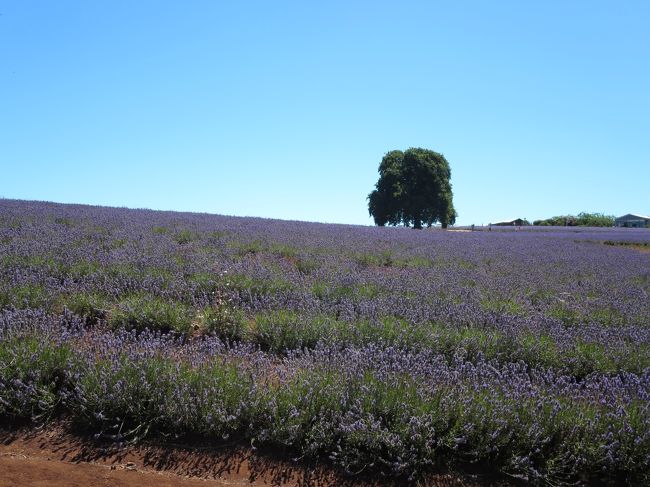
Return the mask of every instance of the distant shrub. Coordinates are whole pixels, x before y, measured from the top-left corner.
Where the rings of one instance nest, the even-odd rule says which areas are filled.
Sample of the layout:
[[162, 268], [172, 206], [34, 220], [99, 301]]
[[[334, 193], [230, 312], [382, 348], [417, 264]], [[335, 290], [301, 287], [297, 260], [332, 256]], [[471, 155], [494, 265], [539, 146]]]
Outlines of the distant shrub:
[[186, 277], [187, 284], [188, 283], [193, 297], [203, 297], [208, 298], [215, 293], [220, 283], [220, 276], [207, 272], [199, 272]]
[[278, 276], [274, 276], [266, 278], [262, 278], [238, 273], [232, 273], [230, 274], [225, 274], [220, 277], [220, 281], [221, 285], [228, 289], [247, 294], [256, 295], [272, 294], [290, 290], [294, 286], [290, 281]]
[[190, 230], [184, 229], [174, 235], [174, 239], [177, 243], [181, 245], [189, 243], [197, 238], [196, 237]]
[[140, 296], [132, 296], [121, 301], [111, 310], [108, 321], [112, 329], [123, 328], [130, 330], [142, 331], [146, 329], [163, 332], [164, 333], [172, 331], [182, 333], [190, 332], [192, 325], [192, 315], [189, 309], [183, 304], [174, 302], [168, 302], [158, 297]]
[[550, 306], [547, 313], [549, 316], [559, 320], [566, 325], [571, 326], [580, 323], [581, 319], [581, 316], [578, 310], [572, 308], [565, 304], [560, 303]]
[[360, 253], [354, 256], [354, 260], [363, 268], [370, 267], [388, 267], [392, 266], [395, 262], [394, 256], [390, 250], [386, 250], [380, 253], [367, 253], [369, 252]]
[[412, 268], [424, 268], [433, 266], [433, 262], [429, 258], [415, 255], [414, 255], [403, 258], [399, 261], [401, 267]]
[[54, 271], [60, 271], [60, 266], [51, 255], [20, 255], [10, 254], [2, 256], [0, 263], [3, 267], [8, 267], [22, 269], [40, 269]]
[[73, 279], [78, 280], [98, 272], [101, 268], [100, 264], [96, 262], [84, 260], [78, 260], [66, 268], [64, 271], [67, 276]]
[[609, 246], [621, 246], [631, 248], [638, 250], [650, 250], [650, 242], [641, 242], [619, 241], [606, 240], [602, 243]]
[[481, 305], [484, 310], [502, 314], [517, 315], [523, 314], [523, 307], [514, 300], [505, 298], [489, 297], [481, 300]]
[[334, 328], [331, 321], [327, 316], [321, 315], [304, 316], [290, 310], [276, 310], [255, 315], [250, 335], [252, 341], [274, 352], [280, 352], [304, 348], [314, 348], [319, 341], [330, 341]]
[[532, 225], [541, 226], [576, 226], [599, 227], [610, 227], [614, 226], [615, 218], [614, 216], [597, 213], [590, 213], [582, 212], [575, 216], [571, 215], [557, 216], [542, 220], [535, 220]]
[[317, 281], [312, 286], [311, 291], [314, 296], [325, 301], [332, 301], [336, 302], [345, 299], [359, 300], [366, 299], [372, 299], [378, 296], [381, 292], [381, 288], [373, 283], [346, 284], [334, 285], [321, 281]]
[[225, 237], [229, 235], [230, 232], [221, 230], [214, 230], [216, 231], [212, 231], [207, 234], [208, 239], [219, 241]]
[[13, 307], [20, 309], [31, 308], [31, 309], [40, 308], [46, 308], [50, 305], [50, 300], [45, 288], [41, 285], [35, 284], [25, 284], [6, 288], [3, 291], [0, 287], [0, 308]]
[[247, 331], [246, 324], [246, 317], [244, 312], [226, 304], [223, 304], [218, 306], [205, 308], [201, 315], [201, 320], [202, 328], [207, 332], [215, 335], [222, 339], [230, 341], [241, 341], [244, 337]]
[[363, 268], [374, 267], [387, 267], [410, 268], [428, 267], [432, 266], [432, 261], [428, 258], [416, 255], [398, 256], [389, 250], [386, 250], [379, 253], [370, 253], [366, 252], [357, 254], [354, 257], [354, 261]]
[[59, 224], [67, 227], [71, 227], [74, 225], [74, 221], [72, 219], [64, 217], [58, 217], [54, 219], [54, 223]]
[[298, 254], [298, 248], [286, 244], [278, 243], [273, 243], [270, 247], [270, 251], [274, 254], [286, 258], [295, 258]]
[[578, 214], [577, 222], [579, 226], [602, 227], [609, 227], [614, 226], [615, 220], [615, 216], [611, 215], [606, 215], [598, 213], [587, 213], [583, 212]]
[[107, 277], [118, 281], [123, 280], [125, 281], [130, 280], [138, 280], [142, 275], [141, 270], [134, 264], [127, 262], [119, 262], [104, 266], [103, 271]]
[[312, 258], [302, 257], [296, 258], [295, 265], [296, 269], [301, 273], [305, 275], [308, 275], [312, 273], [320, 267], [320, 263]]
[[114, 249], [113, 250], [122, 248], [123, 247], [127, 244], [128, 240], [124, 238], [119, 238], [121, 239], [114, 239], [110, 244], [110, 249]]
[[261, 240], [243, 241], [232, 241], [228, 243], [228, 246], [233, 249], [238, 257], [244, 257], [248, 255], [252, 255], [260, 253], [266, 250], [266, 246]]
[[108, 304], [105, 297], [92, 293], [76, 293], [71, 295], [65, 296], [62, 300], [64, 306], [74, 313], [84, 318], [88, 324], [95, 324], [106, 317], [108, 306]]

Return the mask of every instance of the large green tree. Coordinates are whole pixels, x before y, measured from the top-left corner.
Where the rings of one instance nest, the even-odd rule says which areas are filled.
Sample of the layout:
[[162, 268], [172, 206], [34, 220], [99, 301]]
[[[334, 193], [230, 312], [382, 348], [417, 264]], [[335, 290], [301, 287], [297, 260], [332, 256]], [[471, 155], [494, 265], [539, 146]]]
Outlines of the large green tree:
[[451, 173], [449, 165], [443, 155], [428, 149], [411, 148], [403, 152], [399, 150], [391, 151], [384, 156], [379, 167], [379, 179], [373, 191], [368, 195], [368, 209], [376, 224], [380, 226], [404, 224], [419, 229], [425, 224], [429, 226], [440, 221], [443, 228], [455, 222], [456, 214], [453, 205], [450, 179]]

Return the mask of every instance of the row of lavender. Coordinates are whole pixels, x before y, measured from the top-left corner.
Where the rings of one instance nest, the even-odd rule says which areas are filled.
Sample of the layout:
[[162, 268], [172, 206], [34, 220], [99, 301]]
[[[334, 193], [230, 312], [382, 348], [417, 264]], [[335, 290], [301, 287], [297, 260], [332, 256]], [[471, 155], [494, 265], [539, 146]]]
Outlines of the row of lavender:
[[606, 480], [637, 485], [650, 481], [650, 373], [609, 376], [595, 374], [582, 380], [543, 369], [529, 370], [526, 365], [456, 359], [448, 361], [438, 355], [370, 345], [358, 348], [332, 349], [325, 347], [293, 352], [281, 358], [246, 346], [228, 346], [215, 337], [191, 341], [148, 333], [88, 331], [74, 315], [56, 318], [38, 311], [5, 311], [0, 318], [0, 417], [46, 419], [61, 413], [101, 437], [127, 443], [151, 434], [178, 437], [197, 435], [218, 440], [246, 439], [251, 445], [281, 447], [289, 454], [305, 458], [325, 458], [348, 473], [373, 472], [413, 480], [434, 469], [463, 468], [470, 463], [534, 482], [565, 482]]
[[[3, 310], [0, 357], [0, 415], [7, 417], [65, 414], [98, 432], [135, 438], [147, 432], [195, 433], [210, 436], [232, 435], [283, 446], [303, 456], [326, 457], [349, 472], [377, 470], [394, 475], [413, 475], [441, 465], [478, 461], [504, 472], [541, 479], [576, 479], [579, 474], [640, 480], [650, 465], [648, 393], [650, 358], [650, 255], [642, 251], [650, 242], [650, 234], [643, 230], [554, 229], [542, 232], [451, 232], [369, 228], [1, 200], [0, 205], [0, 306]], [[146, 328], [176, 336], [151, 338]], [[167, 386], [148, 389], [155, 379]]]

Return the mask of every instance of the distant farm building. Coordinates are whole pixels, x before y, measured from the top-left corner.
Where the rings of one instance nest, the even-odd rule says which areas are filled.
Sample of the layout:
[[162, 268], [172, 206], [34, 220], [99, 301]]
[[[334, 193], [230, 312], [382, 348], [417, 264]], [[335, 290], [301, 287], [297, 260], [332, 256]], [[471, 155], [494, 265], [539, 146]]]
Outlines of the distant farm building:
[[626, 214], [626, 215], [619, 217], [615, 219], [615, 226], [620, 227], [632, 227], [637, 228], [650, 227], [650, 216], [639, 215], [633, 214]]
[[517, 219], [510, 220], [497, 222], [495, 223], [491, 223], [491, 225], [496, 226], [518, 226], [529, 225], [529, 222], [526, 220], [521, 218], [517, 218]]

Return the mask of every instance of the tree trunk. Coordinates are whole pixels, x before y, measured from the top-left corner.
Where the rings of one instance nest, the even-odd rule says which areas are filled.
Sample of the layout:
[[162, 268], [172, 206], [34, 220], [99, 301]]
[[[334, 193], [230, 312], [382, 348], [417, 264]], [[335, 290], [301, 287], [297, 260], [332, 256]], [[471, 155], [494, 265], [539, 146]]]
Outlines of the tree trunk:
[[420, 220], [416, 219], [414, 222], [414, 229], [422, 229], [422, 225]]

